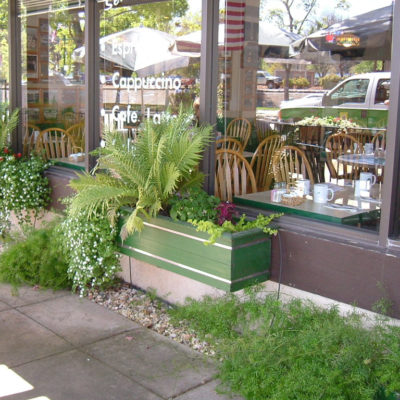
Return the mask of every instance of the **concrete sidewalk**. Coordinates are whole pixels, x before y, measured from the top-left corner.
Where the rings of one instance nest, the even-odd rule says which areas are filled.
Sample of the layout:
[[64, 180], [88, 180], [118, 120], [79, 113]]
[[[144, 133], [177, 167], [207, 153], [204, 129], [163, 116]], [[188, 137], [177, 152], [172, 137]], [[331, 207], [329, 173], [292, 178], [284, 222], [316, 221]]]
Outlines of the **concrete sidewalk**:
[[215, 394], [216, 382], [214, 378], [215, 368], [210, 361], [188, 348], [147, 329], [99, 305], [65, 291], [56, 292], [36, 290], [32, 288], [20, 288], [17, 296], [12, 295], [10, 286], [0, 283], [0, 400], [9, 400], [148, 400], [174, 399], [181, 400], [224, 400], [230, 397]]

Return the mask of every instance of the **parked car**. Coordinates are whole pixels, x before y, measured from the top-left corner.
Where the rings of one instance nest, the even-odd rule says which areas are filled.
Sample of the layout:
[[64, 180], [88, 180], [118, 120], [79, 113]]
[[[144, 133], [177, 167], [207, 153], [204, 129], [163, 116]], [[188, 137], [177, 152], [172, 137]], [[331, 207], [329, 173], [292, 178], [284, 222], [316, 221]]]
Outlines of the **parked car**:
[[286, 101], [282, 101], [280, 105], [280, 108], [289, 108], [301, 106], [321, 106], [324, 93], [313, 93], [305, 96], [301, 98], [294, 99]]
[[341, 82], [323, 96], [321, 104], [316, 104], [300, 105], [295, 103], [291, 105], [285, 104], [280, 108], [279, 115], [280, 120], [285, 121], [295, 122], [310, 116], [324, 117], [329, 116], [352, 120], [361, 126], [373, 128], [384, 128], [387, 126], [388, 110], [388, 102], [390, 90], [390, 72], [375, 72], [365, 74], [355, 75]]
[[278, 76], [274, 76], [269, 73], [266, 71], [257, 71], [257, 85], [264, 85], [268, 87], [269, 89], [278, 88], [281, 86], [282, 82], [282, 78]]

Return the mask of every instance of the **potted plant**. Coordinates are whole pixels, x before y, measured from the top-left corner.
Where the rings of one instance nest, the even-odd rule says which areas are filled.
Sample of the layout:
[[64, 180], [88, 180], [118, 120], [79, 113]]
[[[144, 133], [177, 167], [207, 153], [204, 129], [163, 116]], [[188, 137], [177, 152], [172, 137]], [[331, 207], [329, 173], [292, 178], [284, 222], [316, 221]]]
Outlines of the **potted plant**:
[[[227, 221], [238, 229], [221, 228], [214, 220], [217, 215], [207, 217], [208, 221], [199, 221], [195, 214], [180, 221], [168, 217], [168, 211], [172, 209], [172, 216], [177, 219], [180, 213], [176, 198], [177, 193], [189, 193], [189, 199], [199, 199], [199, 192], [193, 193], [188, 189], [199, 188], [203, 177], [197, 168], [201, 154], [211, 137], [212, 127], [193, 127], [190, 115], [181, 112], [177, 117], [164, 119], [159, 125], [147, 122], [142, 129], [135, 142], [128, 142], [117, 133], [111, 132], [104, 133], [104, 146], [98, 150], [98, 164], [95, 170], [96, 174], [82, 174], [70, 184], [77, 192], [71, 203], [69, 210], [73, 215], [86, 208], [89, 214], [101, 210], [106, 211], [112, 222], [120, 224], [120, 246], [121, 252], [152, 264], [226, 290], [235, 290], [251, 283], [267, 280], [270, 255], [269, 237], [260, 229], [250, 229], [268, 225], [271, 218], [259, 217], [257, 223], [247, 223], [243, 217], [237, 225]], [[203, 201], [216, 206], [218, 202], [204, 193]], [[209, 234], [214, 232], [215, 242], [205, 247]], [[196, 227], [187, 221], [192, 220], [202, 232], [197, 232]], [[264, 232], [273, 233], [266, 228]], [[222, 234], [217, 240], [218, 233]]]

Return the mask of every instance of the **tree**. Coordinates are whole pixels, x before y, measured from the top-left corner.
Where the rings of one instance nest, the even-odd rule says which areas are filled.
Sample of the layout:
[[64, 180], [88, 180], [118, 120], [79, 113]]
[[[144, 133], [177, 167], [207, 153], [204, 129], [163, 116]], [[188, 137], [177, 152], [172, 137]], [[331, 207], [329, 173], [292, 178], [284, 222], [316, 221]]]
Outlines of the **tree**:
[[125, 7], [119, 7], [113, 8], [104, 12], [101, 19], [100, 26], [101, 37], [127, 29], [139, 26], [144, 26], [166, 32], [170, 32], [174, 31], [173, 22], [176, 18], [184, 17], [188, 9], [188, 4], [187, 0], [175, 0], [173, 1], [150, 3]]
[[[143, 26], [167, 32], [172, 32], [175, 28], [173, 22], [178, 18], [184, 16], [188, 9], [188, 4], [187, 0], [176, 0], [170, 1], [144, 4], [124, 7], [115, 7], [105, 11], [101, 14], [100, 27], [100, 36], [104, 36], [138, 26]], [[56, 34], [51, 53], [50, 60], [55, 70], [61, 70], [66, 69], [66, 73], [70, 73], [73, 67], [73, 61], [72, 54], [74, 50], [84, 44], [84, 20], [76, 10], [69, 10], [68, 3], [64, 0], [60, 0], [57, 4], [58, 11], [54, 13], [50, 21], [51, 28]]]
[[3, 0], [0, 4], [0, 79], [4, 81], [8, 81], [8, 77], [9, 73], [8, 68], [9, 67], [8, 60], [8, 2]]
[[[261, 5], [261, 11], [262, 19], [269, 21], [286, 30], [299, 34], [308, 34], [316, 23], [321, 18], [317, 13], [322, 2], [321, 0], [278, 0], [278, 6], [272, 9], [267, 8], [269, 1], [267, 0], [262, 0]], [[285, 86], [284, 99], [289, 100], [289, 81], [291, 68], [291, 64], [285, 64]], [[334, 0], [334, 5], [335, 9], [347, 9], [349, 6], [347, 0]]]

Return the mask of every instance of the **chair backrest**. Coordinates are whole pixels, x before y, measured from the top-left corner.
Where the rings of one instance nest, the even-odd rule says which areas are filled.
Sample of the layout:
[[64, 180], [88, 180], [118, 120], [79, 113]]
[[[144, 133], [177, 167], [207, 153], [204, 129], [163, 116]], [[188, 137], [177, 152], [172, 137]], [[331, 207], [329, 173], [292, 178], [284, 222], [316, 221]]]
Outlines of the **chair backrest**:
[[359, 176], [360, 168], [349, 164], [339, 160], [339, 156], [347, 154], [362, 153], [363, 151], [363, 145], [355, 139], [353, 135], [342, 133], [336, 133], [328, 137], [325, 144], [326, 160], [331, 179], [355, 179]]
[[76, 147], [80, 149], [81, 153], [85, 151], [85, 141], [84, 126], [84, 122], [80, 122], [69, 127], [66, 131], [67, 132], [69, 136], [71, 136]]
[[374, 135], [373, 134], [371, 130], [367, 129], [347, 128], [347, 133], [352, 136], [363, 146], [367, 143], [371, 143], [373, 140]]
[[379, 149], [379, 148], [385, 150], [386, 148], [386, 133], [384, 132], [379, 132], [373, 137], [372, 141], [374, 150]]
[[272, 159], [275, 152], [281, 145], [281, 139], [280, 135], [271, 135], [264, 139], [258, 146], [253, 156], [250, 164], [255, 176], [258, 191], [269, 190], [272, 183], [273, 178], [272, 163]]
[[234, 138], [230, 137], [223, 137], [225, 138], [217, 139], [216, 142], [216, 149], [219, 150], [232, 150], [237, 152], [241, 154], [243, 153], [243, 146], [240, 141]]
[[258, 142], [259, 143], [260, 143], [266, 138], [270, 136], [278, 134], [278, 130], [272, 129], [270, 125], [271, 123], [267, 121], [261, 120], [257, 120], [255, 124]]
[[23, 139], [23, 155], [26, 156], [30, 154], [31, 152], [35, 150], [36, 142], [38, 136], [36, 136], [37, 134], [33, 132], [40, 132], [40, 128], [35, 125], [29, 124], [27, 124], [24, 128], [25, 131]]
[[257, 188], [253, 172], [248, 162], [241, 154], [231, 150], [217, 150], [216, 153], [215, 188], [215, 195], [223, 201], [228, 201], [232, 202], [233, 196], [238, 195], [255, 192]]
[[304, 152], [295, 146], [287, 145], [276, 150], [273, 156], [272, 166], [273, 170], [274, 178], [276, 182], [285, 182], [289, 185], [294, 185], [297, 179], [309, 179], [311, 184], [315, 183], [310, 164]]
[[239, 140], [242, 144], [244, 149], [245, 149], [250, 137], [251, 133], [251, 123], [247, 119], [243, 118], [236, 118], [229, 123], [226, 130], [226, 136], [235, 138]]
[[[384, 152], [386, 149], [386, 133], [384, 132], [379, 132], [374, 136], [372, 140], [374, 152], [379, 149], [382, 149]], [[377, 182], [382, 183], [384, 178], [384, 166], [380, 166], [378, 165], [376, 166], [375, 167], [375, 174], [377, 178]]]
[[79, 150], [76, 147], [72, 137], [63, 129], [59, 128], [49, 128], [40, 132], [36, 145], [36, 149], [37, 153], [42, 154], [45, 158], [49, 159], [53, 159], [66, 158], [71, 154]]

